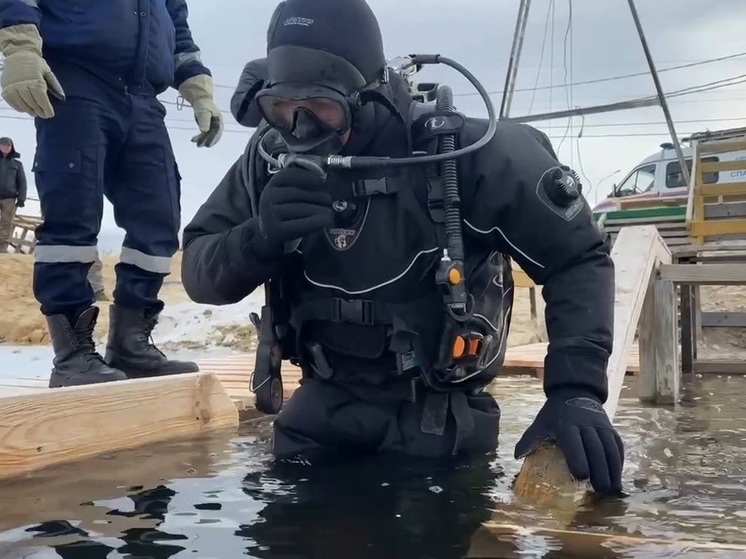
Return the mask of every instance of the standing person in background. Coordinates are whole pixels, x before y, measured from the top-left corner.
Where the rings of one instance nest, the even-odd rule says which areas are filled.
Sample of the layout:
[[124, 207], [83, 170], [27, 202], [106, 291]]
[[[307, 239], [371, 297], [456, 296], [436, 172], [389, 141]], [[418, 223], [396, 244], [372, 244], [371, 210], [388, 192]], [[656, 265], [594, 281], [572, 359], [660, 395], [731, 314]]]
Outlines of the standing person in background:
[[12, 234], [14, 217], [17, 208], [24, 208], [27, 192], [27, 183], [24, 169], [20, 159], [20, 154], [16, 151], [12, 139], [3, 136], [0, 140], [0, 253], [8, 253], [8, 242]]
[[[12, 108], [36, 117], [37, 147], [34, 168], [44, 223], [38, 228], [35, 252], [34, 293], [47, 320], [55, 355], [49, 387], [67, 386], [198, 371], [196, 363], [169, 360], [149, 339], [164, 305], [158, 296], [179, 245], [180, 215], [180, 177], [164, 119], [166, 110], [156, 96], [173, 86], [192, 107], [200, 133], [191, 139], [199, 147], [216, 145], [223, 131], [222, 115], [213, 100], [213, 80], [190, 33], [186, 0], [114, 0], [83, 2], [64, 0], [0, 0], [0, 51], [6, 58], [1, 78], [2, 96]], [[104, 194], [112, 202], [116, 224], [126, 231], [116, 276], [106, 354], [103, 358], [97, 351], [92, 337], [99, 311], [86, 274], [97, 257], [97, 239], [102, 219]]]

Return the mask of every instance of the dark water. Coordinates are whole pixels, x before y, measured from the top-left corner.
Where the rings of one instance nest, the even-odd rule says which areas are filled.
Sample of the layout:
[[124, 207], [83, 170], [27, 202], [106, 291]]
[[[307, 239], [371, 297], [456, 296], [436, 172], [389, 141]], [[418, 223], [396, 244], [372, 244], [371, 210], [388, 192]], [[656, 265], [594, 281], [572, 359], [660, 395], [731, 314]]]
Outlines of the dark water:
[[[743, 552], [687, 552], [679, 554], [647, 548], [593, 550], [589, 555], [559, 553], [557, 540], [525, 533], [478, 545], [481, 523], [490, 520], [527, 527], [557, 526], [558, 512], [513, 502], [510, 485], [521, 464], [512, 458], [513, 446], [542, 402], [539, 383], [532, 379], [514, 378], [501, 380], [496, 387], [504, 411], [499, 456], [451, 467], [441, 464], [374, 460], [314, 468], [302, 465], [280, 469], [273, 467], [261, 429], [245, 425], [239, 437], [220, 436], [126, 452], [48, 471], [0, 485], [0, 559], [176, 558], [223, 559], [246, 557], [281, 559], [326, 558], [594, 557], [741, 557]], [[562, 517], [572, 530], [663, 538], [746, 544], [746, 378], [713, 377], [687, 380], [685, 400], [676, 408], [642, 407], [626, 387], [616, 420], [626, 444], [625, 482], [629, 498], [584, 507], [570, 517]]]

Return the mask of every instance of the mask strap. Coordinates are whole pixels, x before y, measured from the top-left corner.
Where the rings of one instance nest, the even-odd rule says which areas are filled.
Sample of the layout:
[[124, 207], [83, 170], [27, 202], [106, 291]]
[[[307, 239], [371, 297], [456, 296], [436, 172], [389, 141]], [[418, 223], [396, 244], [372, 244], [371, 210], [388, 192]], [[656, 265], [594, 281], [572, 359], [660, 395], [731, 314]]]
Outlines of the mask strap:
[[405, 120], [399, 111], [388, 98], [379, 91], [374, 89], [363, 90], [359, 95], [359, 100], [360, 106], [370, 102], [376, 102], [382, 105], [396, 118], [403, 124], [406, 124]]

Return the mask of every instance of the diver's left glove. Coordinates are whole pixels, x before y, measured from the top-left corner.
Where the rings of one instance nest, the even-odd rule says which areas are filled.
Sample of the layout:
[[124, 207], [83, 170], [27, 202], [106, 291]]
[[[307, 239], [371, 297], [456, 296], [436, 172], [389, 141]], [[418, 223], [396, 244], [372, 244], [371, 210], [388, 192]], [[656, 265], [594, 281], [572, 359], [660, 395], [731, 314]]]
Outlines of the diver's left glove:
[[603, 495], [618, 494], [622, 491], [622, 472], [624, 460], [624, 448], [622, 440], [610, 421], [599, 399], [594, 392], [578, 388], [556, 387], [549, 392], [546, 401], [532, 424], [526, 431], [515, 447], [515, 459], [521, 458], [529, 454], [544, 441], [555, 442], [565, 457], [570, 473], [578, 480], [590, 479], [591, 485], [596, 492]]
[[183, 82], [178, 89], [183, 98], [192, 106], [194, 114], [200, 133], [192, 138], [192, 142], [196, 143], [198, 147], [211, 147], [218, 143], [222, 135], [224, 126], [221, 111], [214, 102], [214, 84], [211, 76], [203, 74], [191, 77]]

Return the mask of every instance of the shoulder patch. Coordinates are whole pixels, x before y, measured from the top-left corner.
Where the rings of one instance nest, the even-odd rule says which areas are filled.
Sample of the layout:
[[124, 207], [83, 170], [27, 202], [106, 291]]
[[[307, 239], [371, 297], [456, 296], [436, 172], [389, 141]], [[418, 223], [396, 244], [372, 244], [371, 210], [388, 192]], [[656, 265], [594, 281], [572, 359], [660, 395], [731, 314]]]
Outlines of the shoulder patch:
[[565, 165], [553, 167], [544, 172], [536, 187], [537, 196], [547, 208], [560, 217], [568, 221], [574, 219], [580, 212], [585, 204], [582, 195], [582, 187], [576, 173]]

